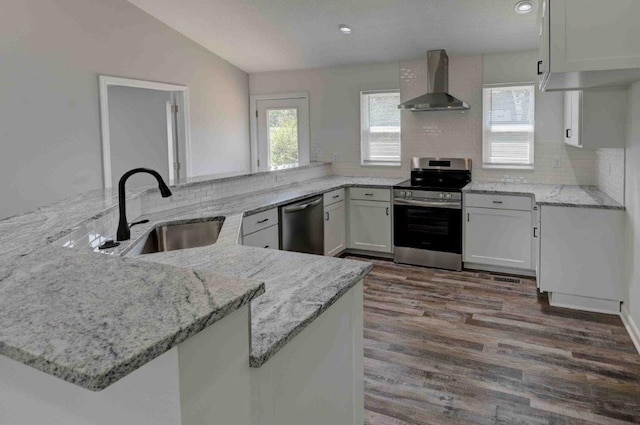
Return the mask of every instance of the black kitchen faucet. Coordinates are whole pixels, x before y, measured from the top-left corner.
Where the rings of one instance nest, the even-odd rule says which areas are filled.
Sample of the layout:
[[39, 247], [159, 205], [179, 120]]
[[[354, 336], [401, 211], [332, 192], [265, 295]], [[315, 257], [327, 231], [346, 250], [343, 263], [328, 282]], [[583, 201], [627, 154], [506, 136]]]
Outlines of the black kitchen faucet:
[[120, 178], [118, 186], [119, 206], [119, 223], [117, 231], [117, 241], [124, 241], [130, 239], [130, 228], [126, 216], [126, 203], [125, 184], [128, 178], [137, 173], [147, 173], [152, 175], [158, 182], [160, 193], [163, 198], [170, 197], [172, 193], [158, 172], [152, 169], [146, 168], [136, 168], [127, 172]]

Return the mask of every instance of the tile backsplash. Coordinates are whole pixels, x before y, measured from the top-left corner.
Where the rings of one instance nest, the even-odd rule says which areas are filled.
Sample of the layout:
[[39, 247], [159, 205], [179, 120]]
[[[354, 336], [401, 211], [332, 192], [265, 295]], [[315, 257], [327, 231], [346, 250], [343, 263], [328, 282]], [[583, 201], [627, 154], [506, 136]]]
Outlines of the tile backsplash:
[[[596, 151], [574, 148], [564, 144], [562, 115], [564, 98], [562, 93], [536, 93], [535, 170], [482, 169], [482, 110], [483, 56], [450, 57], [450, 93], [470, 104], [471, 110], [461, 112], [402, 112], [402, 143], [404, 168], [412, 156], [446, 156], [471, 158], [473, 162], [473, 179], [479, 181], [500, 182], [596, 185]], [[401, 62], [401, 95], [403, 101], [419, 95], [425, 91], [426, 73], [426, 60]]]
[[[289, 169], [251, 175], [225, 178], [171, 187], [173, 195], [168, 198], [160, 198], [157, 189], [140, 195], [136, 195], [127, 201], [127, 213], [128, 221], [132, 222], [142, 215], [164, 211], [200, 203], [205, 203], [231, 196], [263, 190], [270, 190], [278, 186], [282, 186], [330, 175], [331, 169], [331, 163], [318, 163], [296, 169]], [[99, 218], [86, 221], [54, 243], [65, 247], [87, 249], [97, 252], [104, 252], [97, 249], [102, 243], [109, 239], [115, 239], [119, 218], [119, 212], [116, 204], [103, 213]]]
[[318, 163], [306, 167], [287, 169], [271, 172], [213, 180], [172, 188], [173, 196], [163, 199], [153, 192], [146, 194], [142, 196], [142, 214], [159, 212], [194, 204], [194, 199], [201, 203], [206, 203], [214, 200], [236, 195], [270, 189], [276, 186], [280, 186], [326, 176], [331, 173], [331, 163]]
[[603, 191], [619, 203], [624, 204], [624, 200], [625, 158], [625, 150], [621, 148], [616, 149], [598, 149], [596, 152], [597, 157], [596, 162], [596, 170], [597, 186]]

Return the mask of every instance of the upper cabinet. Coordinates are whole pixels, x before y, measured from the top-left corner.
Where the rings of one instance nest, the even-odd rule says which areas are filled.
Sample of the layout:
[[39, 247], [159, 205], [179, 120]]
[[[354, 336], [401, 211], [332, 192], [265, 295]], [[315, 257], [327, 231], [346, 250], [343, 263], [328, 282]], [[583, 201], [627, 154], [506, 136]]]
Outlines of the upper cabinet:
[[620, 88], [612, 88], [608, 89], [596, 89], [580, 91], [565, 91], [564, 126], [564, 141], [568, 145], [593, 149], [604, 148], [625, 148], [625, 121], [627, 106], [627, 90]]
[[640, 0], [541, 0], [538, 9], [540, 51], [538, 70], [540, 89], [546, 91], [626, 86], [640, 80], [640, 26], [637, 21], [640, 14]]

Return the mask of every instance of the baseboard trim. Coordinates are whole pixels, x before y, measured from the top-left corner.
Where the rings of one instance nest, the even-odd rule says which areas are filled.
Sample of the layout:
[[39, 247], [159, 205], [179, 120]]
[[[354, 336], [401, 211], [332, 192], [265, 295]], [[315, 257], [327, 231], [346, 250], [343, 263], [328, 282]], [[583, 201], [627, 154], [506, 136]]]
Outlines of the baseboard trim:
[[633, 319], [629, 312], [624, 304], [623, 304], [621, 309], [620, 316], [624, 324], [626, 329], [630, 336], [638, 353], [640, 354], [640, 329]]

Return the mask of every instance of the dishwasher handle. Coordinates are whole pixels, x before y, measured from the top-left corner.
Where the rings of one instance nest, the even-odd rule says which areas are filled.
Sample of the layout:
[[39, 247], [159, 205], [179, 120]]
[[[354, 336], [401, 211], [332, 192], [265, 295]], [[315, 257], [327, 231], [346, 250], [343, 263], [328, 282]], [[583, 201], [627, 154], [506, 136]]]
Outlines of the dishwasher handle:
[[308, 203], [303, 204], [285, 208], [283, 210], [284, 213], [291, 213], [301, 211], [309, 207], [312, 207], [318, 205], [321, 201], [322, 203], [322, 198], [318, 198], [318, 199]]

